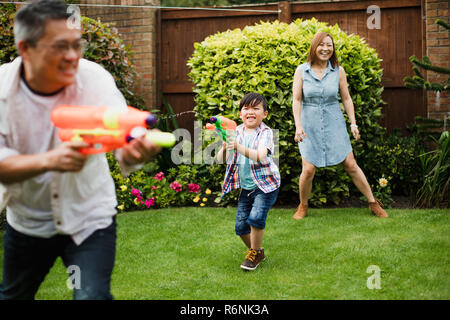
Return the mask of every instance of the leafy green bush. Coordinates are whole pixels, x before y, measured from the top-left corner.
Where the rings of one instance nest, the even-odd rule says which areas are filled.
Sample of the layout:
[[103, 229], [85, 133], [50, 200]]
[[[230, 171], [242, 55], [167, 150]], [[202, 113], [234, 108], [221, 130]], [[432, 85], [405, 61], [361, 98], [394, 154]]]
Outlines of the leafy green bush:
[[1, 4], [0, 7], [0, 65], [12, 61], [17, 55], [14, 40], [13, 23], [16, 9], [14, 4]]
[[[292, 114], [292, 85], [294, 72], [298, 66], [306, 61], [311, 40], [316, 33], [322, 31], [329, 32], [335, 40], [335, 48], [340, 64], [347, 73], [349, 88], [355, 107], [356, 117], [362, 137], [357, 143], [352, 140], [353, 149], [358, 157], [358, 162], [367, 163], [366, 154], [360, 150], [372, 150], [385, 131], [378, 123], [381, 117], [381, 107], [383, 103], [381, 96], [383, 89], [380, 85], [382, 73], [377, 53], [371, 48], [358, 35], [347, 35], [336, 26], [329, 26], [314, 19], [308, 20], [297, 20], [290, 24], [281, 23], [277, 21], [272, 23], [262, 23], [240, 29], [230, 30], [207, 37], [203, 42], [194, 44], [195, 51], [187, 63], [191, 70], [189, 76], [196, 86], [195, 109], [198, 118], [204, 122], [213, 115], [220, 114], [239, 121], [238, 108], [240, 99], [248, 92], [258, 92], [267, 98], [270, 108], [266, 123], [273, 129], [279, 130], [280, 169], [282, 177], [282, 192], [279, 197], [298, 197], [298, 177], [301, 171], [301, 162], [297, 145], [294, 141], [295, 126]], [[330, 201], [337, 203], [349, 195], [349, 180], [341, 166], [336, 167], [317, 169], [311, 200], [311, 204], [320, 205]]]
[[441, 206], [445, 207], [449, 207], [450, 203], [450, 151], [450, 131], [443, 131], [438, 141], [436, 141], [437, 149], [420, 156], [420, 167], [425, 175], [423, 184], [417, 193], [417, 205], [424, 207], [437, 207]]
[[389, 184], [393, 194], [409, 196], [413, 196], [418, 187], [421, 182], [419, 167], [419, 155], [425, 151], [423, 144], [423, 137], [417, 134], [412, 134], [406, 137], [402, 137], [400, 130], [395, 130], [392, 134], [383, 136], [372, 149], [365, 149], [359, 150], [358, 156], [366, 160], [359, 163], [368, 178], [369, 182], [372, 186], [376, 186], [380, 178], [385, 177], [389, 180]]

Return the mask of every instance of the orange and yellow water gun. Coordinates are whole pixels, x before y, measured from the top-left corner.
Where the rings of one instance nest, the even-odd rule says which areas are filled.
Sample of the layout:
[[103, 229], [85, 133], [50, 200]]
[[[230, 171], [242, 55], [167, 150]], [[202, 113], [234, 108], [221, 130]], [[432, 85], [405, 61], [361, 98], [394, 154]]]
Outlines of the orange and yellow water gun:
[[207, 123], [205, 127], [209, 130], [218, 132], [222, 138], [223, 141], [227, 141], [227, 138], [233, 133], [237, 126], [236, 122], [232, 120], [222, 116], [214, 116], [210, 118], [211, 123]]
[[176, 141], [175, 137], [172, 133], [146, 130], [156, 125], [157, 117], [149, 112], [130, 107], [125, 112], [117, 111], [107, 107], [61, 105], [54, 108], [51, 113], [51, 119], [54, 125], [59, 128], [58, 135], [62, 141], [83, 141], [91, 145], [91, 147], [79, 149], [80, 153], [91, 154], [106, 152], [122, 147], [133, 139], [145, 135], [145, 137], [160, 147], [172, 147]]

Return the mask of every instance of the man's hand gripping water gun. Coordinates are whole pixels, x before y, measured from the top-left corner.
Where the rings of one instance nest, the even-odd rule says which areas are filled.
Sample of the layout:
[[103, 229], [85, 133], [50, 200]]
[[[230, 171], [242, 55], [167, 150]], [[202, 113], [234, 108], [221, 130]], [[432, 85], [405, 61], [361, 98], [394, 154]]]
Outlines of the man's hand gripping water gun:
[[56, 107], [51, 113], [51, 119], [54, 125], [59, 128], [58, 136], [63, 141], [82, 141], [90, 145], [90, 147], [78, 149], [82, 154], [91, 154], [107, 152], [124, 146], [135, 138], [139, 138], [143, 136], [159, 147], [172, 147], [176, 141], [175, 137], [172, 133], [146, 130], [156, 124], [157, 118], [149, 112], [139, 110], [130, 106], [126, 112], [116, 111], [107, 107], [76, 106], [64, 105]]
[[210, 118], [211, 123], [207, 123], [206, 125], [206, 129], [213, 131], [217, 131], [220, 135], [223, 141], [227, 143], [228, 138], [232, 137], [237, 126], [236, 122], [230, 119], [226, 118], [222, 116], [214, 116]]

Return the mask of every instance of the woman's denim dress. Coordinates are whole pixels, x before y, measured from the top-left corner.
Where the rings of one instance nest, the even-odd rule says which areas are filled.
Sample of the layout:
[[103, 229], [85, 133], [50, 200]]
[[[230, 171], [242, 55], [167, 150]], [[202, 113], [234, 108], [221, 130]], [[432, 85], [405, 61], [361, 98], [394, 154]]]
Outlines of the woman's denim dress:
[[332, 67], [329, 61], [327, 68], [321, 80], [318, 79], [311, 68], [310, 63], [305, 63], [297, 67], [301, 70], [303, 83], [302, 94], [301, 122], [305, 132], [306, 136], [303, 141], [298, 143], [301, 156], [317, 167], [321, 167], [332, 166], [343, 162], [352, 149], [347, 129], [345, 120], [338, 101], [339, 83], [339, 66]]

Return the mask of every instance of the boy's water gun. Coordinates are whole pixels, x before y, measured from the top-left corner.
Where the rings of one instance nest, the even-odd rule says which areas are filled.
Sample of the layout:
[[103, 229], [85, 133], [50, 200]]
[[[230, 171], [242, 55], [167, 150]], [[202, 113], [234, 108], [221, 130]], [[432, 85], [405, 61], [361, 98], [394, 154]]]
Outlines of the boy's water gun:
[[157, 117], [146, 111], [142, 111], [129, 106], [126, 112], [116, 111], [107, 107], [77, 106], [65, 105], [61, 105], [54, 108], [51, 113], [51, 119], [54, 125], [59, 128], [58, 135], [62, 141], [84, 141], [92, 146], [88, 148], [83, 148], [79, 150], [83, 154], [92, 154], [106, 152], [122, 147], [133, 139], [145, 135], [145, 137], [157, 145], [163, 147], [172, 147], [176, 141], [175, 137], [172, 133], [164, 132], [146, 131], [157, 123]]
[[210, 118], [211, 123], [207, 123], [206, 125], [206, 129], [213, 131], [218, 131], [221, 136], [223, 141], [227, 141], [227, 137], [230, 136], [237, 126], [236, 122], [232, 120], [222, 116], [214, 116]]

